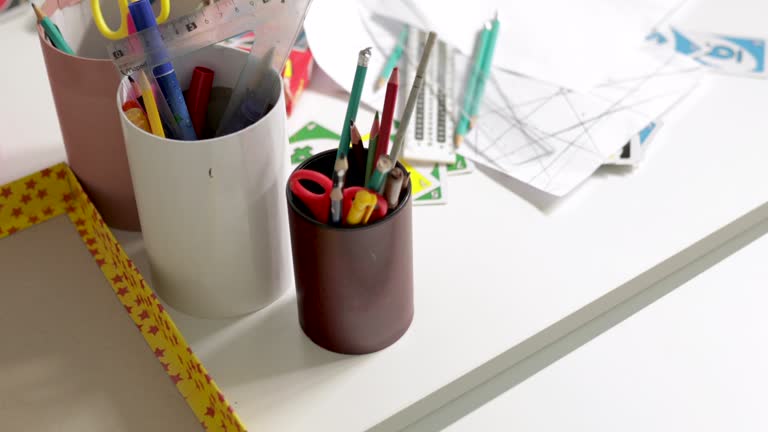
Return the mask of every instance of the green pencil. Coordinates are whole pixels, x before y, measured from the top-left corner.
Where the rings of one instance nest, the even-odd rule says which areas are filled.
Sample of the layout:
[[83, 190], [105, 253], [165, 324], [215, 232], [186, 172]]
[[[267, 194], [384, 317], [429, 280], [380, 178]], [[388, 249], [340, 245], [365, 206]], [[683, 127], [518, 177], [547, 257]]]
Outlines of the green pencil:
[[368, 63], [371, 56], [371, 47], [367, 47], [359, 52], [357, 67], [349, 100], [344, 123], [342, 127], [340, 142], [337, 154], [337, 158], [348, 153], [350, 145], [350, 124], [355, 121], [358, 110], [363, 87], [367, 70]]
[[377, 90], [387, 83], [394, 68], [397, 64], [401, 57], [408, 37], [409, 29], [408, 25], [405, 24], [399, 35], [394, 49], [390, 54], [381, 73], [379, 78], [375, 84], [374, 90]]
[[475, 124], [480, 103], [482, 99], [487, 80], [489, 78], [492, 68], [492, 61], [499, 30], [499, 25], [498, 16], [495, 16], [492, 22], [492, 27], [486, 50], [484, 51], [484, 55], [482, 67], [482, 72], [480, 76], [469, 113], [470, 119], [470, 129]]
[[31, 4], [32, 7], [37, 17], [38, 21], [54, 47], [67, 54], [74, 55], [74, 51], [73, 51], [55, 25], [35, 4]]
[[368, 184], [374, 167], [374, 161], [376, 152], [379, 133], [380, 120], [379, 119], [379, 113], [380, 112], [376, 111], [373, 124], [369, 136], [369, 143], [368, 147], [367, 160], [365, 172], [365, 177], [364, 184]]
[[483, 28], [477, 46], [477, 50], [472, 69], [467, 85], [464, 96], [463, 106], [459, 120], [457, 124], [454, 136], [454, 142], [456, 146], [460, 145], [470, 126], [470, 113], [479, 80], [482, 73], [482, 68], [485, 55], [484, 54], [487, 48], [491, 33], [491, 26], [487, 22]]

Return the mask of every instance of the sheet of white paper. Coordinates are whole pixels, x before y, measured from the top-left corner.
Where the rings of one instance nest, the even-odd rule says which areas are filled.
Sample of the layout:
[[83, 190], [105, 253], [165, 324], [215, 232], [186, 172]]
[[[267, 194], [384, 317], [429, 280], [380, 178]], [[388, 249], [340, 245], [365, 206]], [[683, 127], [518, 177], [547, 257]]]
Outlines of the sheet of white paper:
[[[587, 92], [577, 92], [495, 68], [480, 107], [478, 124], [467, 137], [459, 151], [469, 158], [550, 194], [560, 196], [567, 194], [588, 177], [607, 159], [651, 121], [656, 119], [690, 91], [696, 80], [690, 72], [700, 67], [684, 57], [669, 54], [661, 60], [647, 48], [628, 50], [620, 67], [606, 67], [607, 81]], [[391, 49], [399, 29], [388, 20], [372, 16], [369, 10], [351, 5], [357, 16], [357, 21], [346, 12], [341, 12], [347, 24], [343, 30], [331, 29], [320, 22], [326, 14], [319, 8], [310, 13], [312, 23], [306, 26], [308, 41], [318, 64], [337, 83], [349, 92], [353, 78], [357, 53], [364, 41], [374, 47], [374, 56], [371, 60], [363, 100], [380, 108], [383, 92], [373, 93], [372, 86], [386, 53]], [[459, 107], [470, 61], [468, 56], [457, 52], [454, 58], [454, 93], [452, 106]], [[404, 78], [419, 60], [406, 52], [400, 62]], [[437, 92], [433, 82], [425, 82], [425, 91]], [[410, 83], [401, 81], [401, 90], [407, 91]], [[457, 119], [459, 112], [450, 112], [451, 117]]]
[[469, 3], [457, 3], [448, 8], [443, 0], [367, 0], [366, 4], [379, 14], [428, 30], [436, 31], [441, 38], [457, 48], [466, 55], [472, 55], [477, 34], [483, 24], [498, 12], [500, 27], [493, 65], [509, 71], [513, 71], [568, 88], [585, 90], [602, 81], [608, 69], [628, 55], [627, 48], [639, 46], [651, 28], [680, 4], [682, 0], [635, 0], [631, 2], [611, 0], [551, 0], [521, 1], [475, 0]]
[[[385, 93], [384, 88], [374, 92], [373, 87], [382, 69], [391, 49], [396, 44], [396, 37], [402, 24], [394, 23], [395, 28], [389, 29], [377, 26], [377, 34], [373, 35], [364, 27], [363, 14], [369, 21], [371, 13], [358, 2], [353, 0], [315, 0], [303, 25], [315, 62], [340, 86], [348, 92], [351, 92], [359, 51], [367, 47], [373, 47], [373, 52], [369, 64], [361, 99], [369, 108], [381, 110]], [[344, 122], [342, 117], [339, 121]]]

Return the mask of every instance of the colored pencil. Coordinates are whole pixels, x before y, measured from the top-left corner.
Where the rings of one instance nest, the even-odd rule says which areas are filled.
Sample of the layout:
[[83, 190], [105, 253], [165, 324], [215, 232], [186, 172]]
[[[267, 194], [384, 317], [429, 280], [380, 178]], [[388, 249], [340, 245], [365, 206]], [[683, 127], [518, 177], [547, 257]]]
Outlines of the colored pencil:
[[479, 77], [477, 87], [473, 96], [473, 102], [469, 113], [470, 119], [470, 128], [474, 127], [477, 119], [477, 115], [484, 91], [488, 77], [489, 78], [492, 68], [492, 62], [499, 30], [498, 14], [496, 14], [491, 25], [491, 30], [486, 49], [484, 51], [484, 55], [481, 69], [481, 73]]
[[55, 25], [40, 9], [37, 5], [31, 4], [32, 7], [39, 23], [50, 40], [52, 45], [66, 54], [75, 55], [74, 51], [72, 49], [68, 44], [59, 30]]
[[382, 112], [381, 125], [378, 135], [375, 158], [372, 163], [372, 170], [380, 156], [388, 152], [391, 133], [393, 125], [399, 85], [399, 69], [395, 67], [388, 81], [384, 104]]
[[350, 186], [364, 186], [365, 171], [366, 163], [365, 152], [361, 136], [358, 129], [353, 122], [350, 127], [352, 146], [351, 151], [351, 157], [349, 163], [349, 171], [348, 178]]
[[406, 23], [401, 31], [399, 35], [395, 46], [388, 58], [374, 87], [374, 90], [377, 90], [383, 86], [389, 79], [401, 57], [408, 37], [409, 27]]
[[371, 174], [374, 166], [374, 162], [377, 146], [380, 124], [379, 117], [379, 113], [380, 112], [376, 111], [373, 124], [370, 131], [369, 136], [369, 140], [365, 173], [365, 180], [364, 184], [367, 184], [370, 179]]
[[491, 25], [487, 22], [483, 28], [478, 41], [474, 62], [465, 91], [462, 110], [454, 134], [454, 143], [457, 147], [462, 143], [464, 135], [469, 131], [472, 106], [475, 99], [474, 97], [482, 70], [485, 50], [487, 49], [491, 31]]
[[347, 154], [350, 146], [350, 124], [355, 121], [358, 110], [363, 87], [367, 70], [369, 60], [371, 56], [371, 48], [367, 47], [359, 52], [357, 65], [347, 109], [339, 143], [339, 147], [337, 153], [337, 158], [343, 154]]

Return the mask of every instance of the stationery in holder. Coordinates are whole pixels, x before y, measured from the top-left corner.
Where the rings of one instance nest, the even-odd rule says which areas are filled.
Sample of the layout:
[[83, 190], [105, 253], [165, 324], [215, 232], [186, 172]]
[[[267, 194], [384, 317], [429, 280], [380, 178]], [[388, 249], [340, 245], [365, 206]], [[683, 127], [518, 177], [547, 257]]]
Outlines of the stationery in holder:
[[116, 228], [136, 231], [140, 228], [122, 135], [120, 128], [119, 111], [115, 109], [114, 98], [120, 79], [113, 64], [107, 57], [102, 36], [92, 27], [83, 26], [81, 6], [76, 4], [59, 9], [57, 1], [49, 0], [41, 6], [41, 10], [59, 28], [76, 54], [70, 55], [57, 48], [47, 39], [43, 27], [38, 27], [40, 43], [69, 164], [109, 226]]
[[[410, 184], [401, 190], [398, 205], [378, 220], [372, 215], [368, 224], [334, 226], [319, 222], [308, 207], [292, 192], [289, 184], [286, 191], [300, 325], [307, 336], [317, 344], [329, 350], [346, 354], [363, 354], [378, 351], [396, 342], [409, 328], [414, 313], [413, 295], [412, 208]], [[312, 170], [329, 177], [334, 167], [336, 150], [330, 150], [316, 155], [300, 164], [295, 170]], [[346, 189], [357, 193], [361, 188], [351, 187]], [[345, 221], [348, 214], [351, 210], [345, 210]], [[387, 203], [382, 199], [380, 203], [386, 207]]]
[[[288, 262], [281, 189], [287, 148], [286, 119], [282, 81], [275, 70], [268, 69], [261, 95], [273, 107], [252, 125], [221, 137], [196, 141], [182, 141], [149, 134], [132, 123], [125, 114], [121, 116], [127, 151], [154, 287], [162, 298], [176, 308], [193, 315], [207, 317], [228, 317], [252, 312], [269, 304], [281, 295], [289, 285], [290, 269]], [[233, 87], [249, 55], [241, 51], [214, 45], [185, 56], [174, 63], [180, 82], [190, 82], [195, 67], [215, 68], [214, 87]], [[120, 98], [130, 91], [121, 91], [118, 95], [118, 106], [125, 102]], [[126, 77], [122, 87], [130, 87]]]

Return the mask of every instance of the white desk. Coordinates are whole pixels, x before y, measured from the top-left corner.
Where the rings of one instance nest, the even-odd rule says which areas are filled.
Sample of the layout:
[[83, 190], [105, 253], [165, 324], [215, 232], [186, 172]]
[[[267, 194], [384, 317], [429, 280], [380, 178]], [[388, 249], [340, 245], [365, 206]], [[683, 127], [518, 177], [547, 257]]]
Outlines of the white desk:
[[636, 431], [768, 431], [768, 413], [765, 409], [768, 390], [768, 316], [765, 312], [768, 295], [765, 289], [768, 272], [765, 259], [768, 254], [768, 237], [763, 237], [693, 279], [625, 321], [446, 429], [447, 432], [508, 431], [544, 432], [551, 431], [631, 432]]
[[[734, 100], [750, 101], [768, 97], [768, 85], [762, 82], [716, 78], [670, 117], [668, 128], [658, 136], [652, 161], [632, 175], [600, 174], [554, 210], [540, 211], [482, 173], [449, 179], [450, 204], [444, 206], [414, 209], [414, 237], [416, 315], [410, 331], [391, 348], [369, 356], [349, 357], [329, 353], [311, 344], [298, 327], [293, 291], [260, 313], [238, 320], [207, 321], [174, 314], [175, 320], [250, 429], [291, 431], [314, 430], [355, 431], [379, 426], [384, 431], [403, 427], [519, 362], [644, 289], [768, 215], [768, 192], [754, 186], [768, 180], [763, 164], [768, 156], [768, 131], [758, 111], [731, 109]], [[320, 118], [332, 109], [317, 110], [322, 96], [306, 95], [298, 110], [313, 110], [313, 117], [324, 125], [331, 121]], [[497, 206], [482, 216], [479, 207], [493, 199]], [[729, 142], [734, 151], [724, 151], [723, 142]]]
[[[651, 150], [651, 160], [637, 172], [603, 171], [558, 205], [541, 210], [519, 196], [521, 185], [481, 173], [449, 179], [449, 205], [414, 209], [414, 241], [416, 313], [412, 328], [399, 342], [381, 353], [350, 358], [326, 352], [312, 344], [298, 329], [293, 291], [259, 313], [237, 320], [205, 321], [173, 313], [179, 326], [251, 430], [315, 430], [354, 431], [378, 426], [382, 430], [399, 429], [430, 413], [537, 352], [761, 220], [768, 217], [768, 171], [763, 168], [768, 157], [768, 132], [763, 101], [768, 100], [768, 82], [714, 76], [668, 117]], [[6, 181], [64, 158], [36, 35], [25, 24], [4, 25], [0, 30], [0, 53], [18, 60], [0, 84], [7, 99], [20, 102], [0, 105], [4, 135], [0, 143], [0, 181]], [[297, 107], [331, 126], [341, 121], [326, 96], [307, 94]], [[143, 249], [138, 235], [117, 234], [140, 263]], [[757, 30], [745, 28], [743, 34], [757, 34]]]

